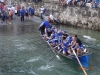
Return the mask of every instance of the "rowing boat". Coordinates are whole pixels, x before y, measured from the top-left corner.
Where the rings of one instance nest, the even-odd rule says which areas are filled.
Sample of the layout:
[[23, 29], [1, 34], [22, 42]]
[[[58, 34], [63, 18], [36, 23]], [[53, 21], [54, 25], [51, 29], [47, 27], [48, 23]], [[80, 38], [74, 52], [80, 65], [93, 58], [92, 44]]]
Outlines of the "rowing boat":
[[[80, 62], [85, 69], [88, 69], [89, 67], [89, 60], [91, 53], [87, 50], [84, 52], [85, 53], [79, 56], [76, 56], [79, 58], [76, 58], [77, 57], [73, 54], [74, 55], [65, 55], [61, 52], [58, 53], [58, 50], [50, 46], [49, 42], [48, 44], [52, 50], [56, 55], [59, 55], [64, 56], [64, 57], [72, 60], [79, 64], [79, 61], [81, 61]], [[40, 28], [42, 27], [44, 22], [42, 22], [39, 28], [41, 30]], [[77, 59], [78, 59], [80, 60], [78, 61]], [[40, 32], [41, 32], [41, 31], [40, 30]]]
[[[78, 56], [79, 59], [82, 65], [85, 69], [88, 69], [89, 67], [89, 60], [91, 52], [90, 54], [90, 52], [86, 52], [84, 55]], [[76, 62], [77, 64], [78, 62], [75, 56], [73, 55], [67, 55], [69, 56], [62, 54], [64, 53], [60, 52], [58, 54], [58, 50], [55, 48], [51, 47], [49, 43], [48, 44], [52, 50], [55, 54], [60, 55], [68, 59], [70, 59]]]

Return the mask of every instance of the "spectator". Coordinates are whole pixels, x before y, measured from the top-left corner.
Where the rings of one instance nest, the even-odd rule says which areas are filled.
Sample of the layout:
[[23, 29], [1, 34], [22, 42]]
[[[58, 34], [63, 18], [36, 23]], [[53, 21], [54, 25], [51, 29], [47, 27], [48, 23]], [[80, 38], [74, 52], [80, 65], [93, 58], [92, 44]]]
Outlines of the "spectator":
[[13, 19], [14, 12], [11, 8], [10, 10], [10, 17], [12, 21]]
[[72, 6], [75, 6], [76, 0], [72, 0]]
[[1, 22], [2, 24], [5, 20], [5, 13], [4, 9], [1, 13]]
[[21, 8], [19, 4], [17, 7], [17, 13], [19, 17], [20, 15], [20, 10]]
[[32, 19], [34, 16], [35, 8], [33, 7], [32, 9], [32, 6], [29, 10], [30, 19]]
[[67, 5], [69, 5], [71, 2], [71, 0], [66, 0]]
[[7, 10], [5, 10], [5, 21], [7, 24], [9, 13], [9, 11]]
[[26, 20], [29, 20], [29, 13], [27, 12], [29, 12], [27, 8], [25, 11]]
[[60, 6], [61, 4], [61, 0], [59, 0], [58, 3]]
[[94, 8], [95, 8], [99, 7], [100, 1], [100, 0], [96, 0], [92, 1], [92, 4]]
[[25, 11], [23, 6], [22, 9], [21, 8], [20, 13], [21, 17], [20, 18], [21, 22], [24, 21]]
[[1, 8], [0, 10], [0, 20], [1, 18]]
[[41, 12], [41, 19], [43, 19], [43, 18], [42, 15], [43, 17], [43, 12], [45, 8], [43, 6], [40, 8]]
[[66, 1], [65, 0], [61, 0], [61, 4], [63, 7], [66, 3]]
[[17, 13], [17, 9], [15, 9], [15, 15], [19, 15]]

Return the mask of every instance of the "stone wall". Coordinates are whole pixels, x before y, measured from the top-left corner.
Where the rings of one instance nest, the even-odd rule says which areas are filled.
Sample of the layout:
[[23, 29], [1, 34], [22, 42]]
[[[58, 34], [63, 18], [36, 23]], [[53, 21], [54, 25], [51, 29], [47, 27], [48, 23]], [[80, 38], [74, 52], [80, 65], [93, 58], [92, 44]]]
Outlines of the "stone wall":
[[[58, 6], [58, 4], [54, 2], [48, 2], [50, 3], [46, 2], [48, 3], [44, 2], [46, 3], [41, 4], [43, 3], [38, 4], [32, 3], [31, 2], [32, 7], [34, 4], [35, 10], [35, 15], [41, 16], [40, 15], [40, 10], [41, 6], [44, 6], [49, 12], [50, 13], [56, 18], [61, 22], [59, 23], [62, 23], [66, 25], [70, 25], [74, 26], [79, 27], [90, 29], [100, 31], [100, 9], [96, 9], [98, 10], [94, 9], [81, 7], [75, 7], [65, 6], [67, 7]], [[28, 6], [27, 4], [26, 6]]]
[[[44, 5], [43, 3], [44, 7], [48, 9], [51, 14], [53, 14], [53, 16], [59, 20], [61, 24], [62, 23], [66, 25], [70, 25], [84, 28], [95, 30], [100, 31], [100, 9], [96, 9], [98, 10], [94, 9], [81, 7], [73, 7], [65, 6], [67, 7], [58, 6], [57, 4], [53, 3], [44, 3]], [[41, 6], [35, 5], [36, 9], [36, 15], [39, 15], [40, 13], [40, 9], [39, 11], [40, 7]]]

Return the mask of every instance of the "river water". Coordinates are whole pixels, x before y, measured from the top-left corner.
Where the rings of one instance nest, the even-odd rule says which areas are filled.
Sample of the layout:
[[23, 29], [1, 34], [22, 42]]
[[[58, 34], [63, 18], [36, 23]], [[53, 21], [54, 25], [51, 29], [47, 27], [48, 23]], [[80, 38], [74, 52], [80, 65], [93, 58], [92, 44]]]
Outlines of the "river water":
[[[60, 56], [60, 59], [59, 59], [55, 57], [49, 62], [49, 61], [54, 55], [55, 54], [51, 51], [49, 51], [50, 49], [50, 47], [41, 39], [39, 35], [38, 28], [39, 25], [27, 25], [19, 26], [21, 25], [14, 27], [13, 25], [11, 26], [0, 26], [0, 75], [84, 75], [83, 71], [79, 69], [79, 65], [73, 61]], [[100, 75], [100, 56], [100, 36], [100, 32], [93, 31], [84, 29], [78, 28], [62, 25], [61, 25], [57, 27], [59, 27], [66, 30], [71, 33], [78, 34], [81, 40], [83, 40], [85, 45], [89, 48], [91, 53], [92, 53], [91, 56], [89, 63], [90, 65], [90, 70], [87, 70], [87, 74], [90, 75]], [[86, 44], [89, 43], [91, 44]], [[49, 53], [46, 53], [47, 52]]]

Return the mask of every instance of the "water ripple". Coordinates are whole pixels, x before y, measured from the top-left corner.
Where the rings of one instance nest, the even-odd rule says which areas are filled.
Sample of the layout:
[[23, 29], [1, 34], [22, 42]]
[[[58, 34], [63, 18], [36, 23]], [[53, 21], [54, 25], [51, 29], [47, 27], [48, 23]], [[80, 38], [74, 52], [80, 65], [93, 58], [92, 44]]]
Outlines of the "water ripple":
[[17, 44], [14, 46], [22, 46], [24, 44]]
[[96, 39], [94, 38], [89, 37], [91, 36], [83, 35], [84, 38], [94, 41], [96, 41]]
[[50, 65], [48, 64], [44, 66], [42, 66], [39, 68], [37, 69], [40, 70], [48, 70], [48, 68], [51, 72], [50, 68], [54, 67], [54, 65]]
[[16, 49], [22, 50], [26, 49], [26, 47], [20, 47]]
[[33, 62], [39, 60], [40, 57], [38, 57], [25, 61], [28, 62]]
[[32, 74], [37, 75], [34, 71], [30, 70], [28, 73]]

